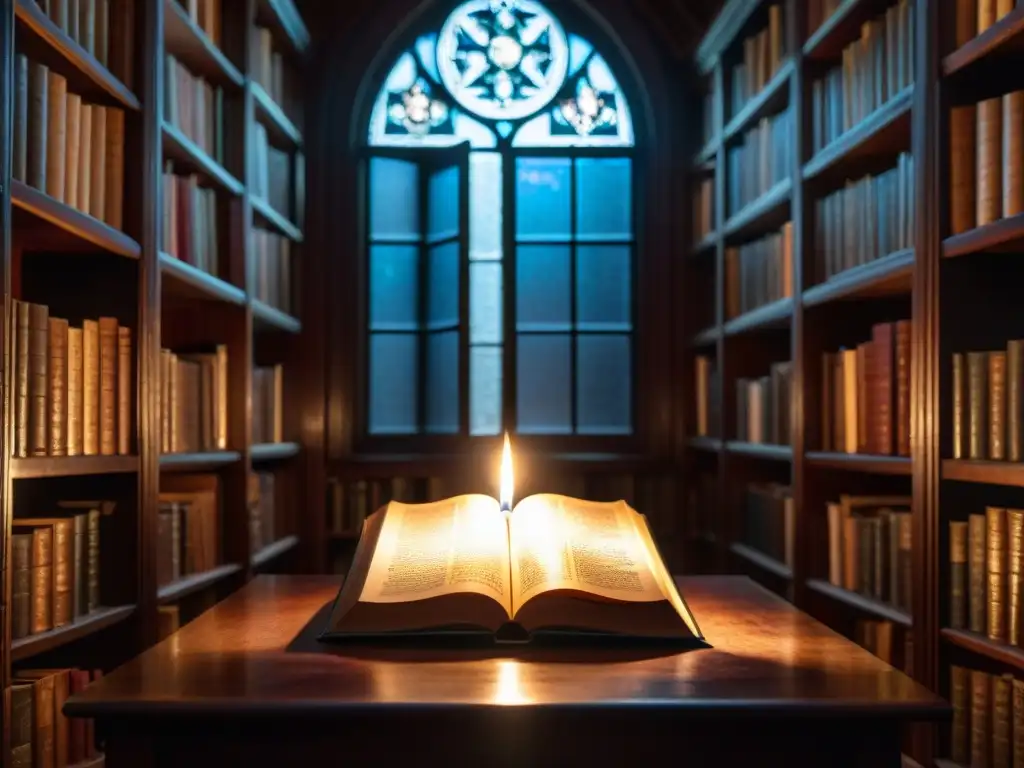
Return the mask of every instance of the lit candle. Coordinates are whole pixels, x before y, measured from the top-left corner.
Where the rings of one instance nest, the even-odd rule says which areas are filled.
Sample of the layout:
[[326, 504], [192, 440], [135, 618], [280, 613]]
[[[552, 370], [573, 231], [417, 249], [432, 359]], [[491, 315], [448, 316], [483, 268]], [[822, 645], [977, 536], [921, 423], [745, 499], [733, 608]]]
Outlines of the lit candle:
[[500, 470], [500, 484], [499, 499], [501, 511], [510, 512], [512, 508], [513, 490], [513, 472], [512, 457], [509, 437], [507, 431], [504, 436], [504, 442]]

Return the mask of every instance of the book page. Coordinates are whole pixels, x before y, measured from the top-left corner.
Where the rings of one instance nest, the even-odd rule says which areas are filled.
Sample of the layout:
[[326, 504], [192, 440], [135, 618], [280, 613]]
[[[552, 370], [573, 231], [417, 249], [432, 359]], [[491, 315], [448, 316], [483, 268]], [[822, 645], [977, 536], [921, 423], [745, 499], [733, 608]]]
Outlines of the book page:
[[460, 592], [473, 592], [493, 598], [509, 610], [511, 598], [507, 521], [495, 500], [483, 495], [464, 495], [430, 504], [408, 504], [393, 502], [389, 504], [359, 602], [387, 603], [414, 601]]
[[606, 503], [590, 502], [557, 495], [542, 494], [526, 498], [516, 506], [509, 523], [514, 607], [515, 611], [534, 596], [553, 589], [575, 589], [615, 600], [637, 602], [666, 600], [651, 563], [648, 548], [635, 523], [636, 514], [623, 502]]

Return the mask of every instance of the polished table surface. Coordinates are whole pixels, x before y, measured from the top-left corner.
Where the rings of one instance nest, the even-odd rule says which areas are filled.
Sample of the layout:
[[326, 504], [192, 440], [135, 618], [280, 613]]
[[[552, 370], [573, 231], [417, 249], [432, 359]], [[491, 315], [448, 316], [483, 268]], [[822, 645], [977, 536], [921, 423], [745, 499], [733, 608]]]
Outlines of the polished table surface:
[[694, 650], [599, 648], [562, 649], [498, 646], [483, 648], [336, 646], [316, 641], [340, 584], [340, 577], [300, 576], [260, 576], [180, 631], [67, 701], [67, 715], [138, 721], [161, 716], [178, 719], [217, 714], [239, 719], [267, 715], [297, 718], [348, 715], [469, 713], [513, 707], [556, 712], [674, 712], [676, 716], [775, 715], [788, 717], [869, 715], [875, 721], [935, 720], [949, 717], [948, 705], [931, 692], [747, 578], [729, 576], [679, 577], [678, 585], [711, 647]]

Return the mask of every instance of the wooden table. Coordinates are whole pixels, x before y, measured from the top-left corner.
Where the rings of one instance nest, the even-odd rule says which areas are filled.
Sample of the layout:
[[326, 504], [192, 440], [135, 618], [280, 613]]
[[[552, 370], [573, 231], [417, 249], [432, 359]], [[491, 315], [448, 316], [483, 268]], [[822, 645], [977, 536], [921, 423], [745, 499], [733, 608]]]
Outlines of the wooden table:
[[660, 762], [691, 766], [794, 766], [878, 768], [899, 767], [900, 728], [908, 722], [949, 718], [949, 706], [928, 690], [744, 577], [683, 577], [677, 582], [712, 648], [686, 651], [603, 649], [482, 648], [334, 647], [316, 642], [341, 581], [335, 576], [261, 576], [189, 625], [66, 703], [67, 715], [95, 717], [107, 732], [107, 768], [167, 766], [302, 766], [401, 763], [460, 765], [647, 765]]

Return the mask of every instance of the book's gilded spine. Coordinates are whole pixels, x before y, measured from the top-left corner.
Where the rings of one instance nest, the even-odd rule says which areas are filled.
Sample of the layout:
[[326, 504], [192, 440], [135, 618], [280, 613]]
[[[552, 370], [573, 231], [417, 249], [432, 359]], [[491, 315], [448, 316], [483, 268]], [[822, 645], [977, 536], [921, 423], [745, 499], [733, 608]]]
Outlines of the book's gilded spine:
[[950, 626], [955, 629], [962, 629], [966, 627], [967, 612], [966, 607], [967, 602], [966, 585], [968, 552], [968, 523], [960, 521], [952, 521], [950, 525]]
[[992, 640], [1002, 641], [1006, 640], [1006, 549], [1006, 513], [1004, 508], [988, 507], [985, 512], [987, 535], [987, 562], [988, 586], [987, 634]]
[[968, 543], [969, 549], [968, 572], [969, 598], [969, 631], [983, 634], [986, 630], [986, 525], [985, 515], [973, 514], [968, 517]]
[[992, 460], [1003, 460], [1005, 456], [1005, 422], [1006, 376], [1006, 352], [990, 352], [988, 356], [989, 368], [989, 441], [988, 458]]
[[987, 440], [985, 432], [988, 420], [986, 375], [987, 371], [987, 354], [983, 352], [968, 352], [967, 357], [968, 427], [968, 458], [972, 460], [984, 460], [986, 456]]
[[973, 669], [970, 673], [971, 682], [970, 745], [970, 766], [989, 766], [990, 746], [990, 678], [987, 673]]
[[1007, 510], [1006, 515], [1007, 543], [1008, 550], [1007, 557], [1006, 609], [1007, 625], [1006, 639], [1012, 645], [1020, 645], [1022, 637], [1021, 628], [1021, 591], [1022, 569], [1022, 535], [1024, 535], [1024, 510]]
[[950, 696], [953, 709], [953, 722], [951, 732], [950, 755], [955, 762], [964, 766], [968, 763], [970, 740], [970, 707], [969, 683], [970, 673], [966, 668], [954, 665], [950, 667], [951, 677], [951, 692]]

